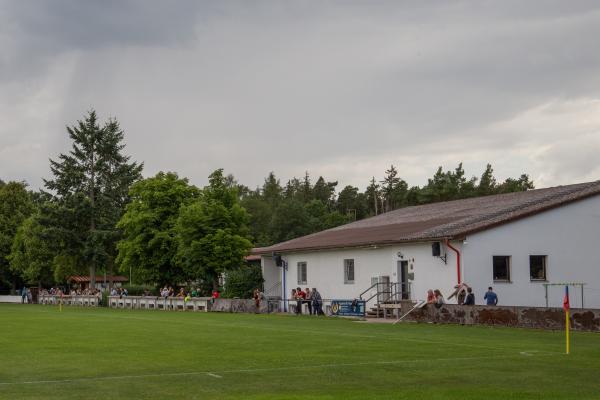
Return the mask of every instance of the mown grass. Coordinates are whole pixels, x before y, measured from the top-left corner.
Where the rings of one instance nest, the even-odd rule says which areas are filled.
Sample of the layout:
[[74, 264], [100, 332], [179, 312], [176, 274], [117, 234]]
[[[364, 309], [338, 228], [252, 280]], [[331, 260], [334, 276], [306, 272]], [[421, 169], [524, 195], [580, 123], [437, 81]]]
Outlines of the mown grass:
[[600, 398], [600, 334], [572, 333], [572, 355], [563, 355], [563, 333], [525, 329], [416, 324], [368, 324], [339, 319], [288, 316], [66, 308], [61, 312], [54, 306], [0, 305], [0, 398], [15, 399], [235, 399], [581, 399]]

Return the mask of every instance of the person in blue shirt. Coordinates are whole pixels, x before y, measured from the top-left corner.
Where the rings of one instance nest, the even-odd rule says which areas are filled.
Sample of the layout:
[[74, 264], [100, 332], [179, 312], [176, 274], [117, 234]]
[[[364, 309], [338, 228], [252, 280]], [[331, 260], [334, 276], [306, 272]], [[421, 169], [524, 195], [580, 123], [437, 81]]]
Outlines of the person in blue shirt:
[[484, 296], [484, 300], [486, 300], [486, 304], [489, 305], [497, 305], [498, 301], [498, 297], [495, 292], [494, 293], [492, 287], [489, 287], [488, 290]]

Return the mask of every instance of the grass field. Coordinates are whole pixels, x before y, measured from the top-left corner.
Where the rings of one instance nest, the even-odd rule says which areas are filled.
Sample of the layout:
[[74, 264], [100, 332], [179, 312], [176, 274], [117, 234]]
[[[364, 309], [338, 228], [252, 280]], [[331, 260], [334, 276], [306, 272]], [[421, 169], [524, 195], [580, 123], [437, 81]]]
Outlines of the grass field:
[[0, 399], [93, 399], [98, 398], [129, 399], [346, 399], [583, 399], [600, 398], [600, 334], [573, 333], [571, 356], [563, 355], [563, 333], [522, 329], [418, 324], [370, 324], [338, 319], [287, 316], [65, 308], [60, 312], [54, 306], [0, 305]]

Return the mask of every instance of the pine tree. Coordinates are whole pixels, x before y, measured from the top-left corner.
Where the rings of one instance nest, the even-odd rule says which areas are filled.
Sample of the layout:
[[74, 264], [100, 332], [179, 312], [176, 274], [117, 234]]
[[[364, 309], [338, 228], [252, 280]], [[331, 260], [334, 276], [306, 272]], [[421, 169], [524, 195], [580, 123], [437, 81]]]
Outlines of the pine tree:
[[[91, 285], [95, 285], [96, 269], [98, 265], [112, 265], [115, 255], [115, 244], [120, 234], [115, 226], [124, 211], [124, 207], [128, 200], [128, 191], [131, 184], [140, 178], [143, 165], [135, 162], [129, 162], [129, 157], [122, 154], [124, 134], [116, 120], [111, 119], [100, 128], [96, 113], [93, 109], [84, 119], [71, 127], [67, 127], [68, 134], [73, 143], [69, 153], [60, 155], [58, 160], [50, 160], [53, 179], [45, 180], [45, 187], [53, 192], [53, 202], [66, 208], [69, 203], [76, 208], [81, 208], [87, 211], [87, 220], [76, 220], [80, 234], [75, 243], [69, 243], [70, 247], [79, 245], [80, 260], [89, 266]], [[59, 225], [63, 222], [58, 220]]]
[[477, 189], [477, 195], [482, 196], [492, 194], [494, 194], [496, 189], [496, 181], [493, 175], [493, 170], [491, 164], [486, 164], [486, 168], [481, 177]]
[[371, 178], [370, 184], [367, 188], [365, 192], [367, 196], [368, 200], [369, 210], [371, 215], [378, 215], [379, 208], [378, 205], [380, 196], [379, 187], [374, 177]]
[[406, 182], [399, 177], [398, 176], [398, 172], [394, 165], [391, 165], [390, 169], [386, 170], [386, 176], [381, 182], [382, 186], [382, 190], [381, 190], [384, 202], [384, 207], [383, 212], [391, 211], [404, 205], [406, 198], [406, 193], [408, 189]]

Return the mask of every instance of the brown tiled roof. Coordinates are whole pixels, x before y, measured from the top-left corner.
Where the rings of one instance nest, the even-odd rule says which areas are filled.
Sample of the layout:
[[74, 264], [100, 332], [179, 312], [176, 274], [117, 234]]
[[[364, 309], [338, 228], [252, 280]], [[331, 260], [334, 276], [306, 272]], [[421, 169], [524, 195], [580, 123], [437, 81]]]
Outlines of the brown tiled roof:
[[600, 194], [600, 181], [512, 193], [479, 197], [403, 208], [362, 220], [267, 247], [253, 249], [252, 254], [270, 254], [274, 252], [287, 252], [380, 245], [398, 243], [461, 238], [468, 234], [484, 230], [560, 206], [575, 201]]
[[[67, 278], [67, 281], [72, 282], [82, 283], [83, 282], [90, 282], [90, 278], [89, 274], [84, 276], [71, 276]], [[115, 282], [124, 282], [128, 281], [128, 278], [123, 276], [112, 276], [112, 281]], [[96, 282], [104, 282], [104, 276], [96, 276]], [[106, 280], [107, 282], [111, 280], [111, 276], [106, 276]]]

